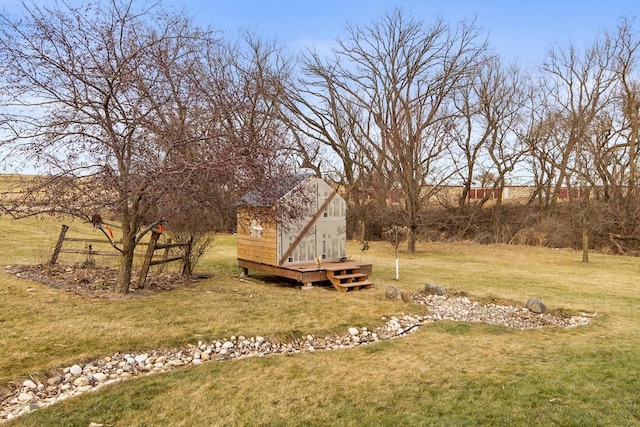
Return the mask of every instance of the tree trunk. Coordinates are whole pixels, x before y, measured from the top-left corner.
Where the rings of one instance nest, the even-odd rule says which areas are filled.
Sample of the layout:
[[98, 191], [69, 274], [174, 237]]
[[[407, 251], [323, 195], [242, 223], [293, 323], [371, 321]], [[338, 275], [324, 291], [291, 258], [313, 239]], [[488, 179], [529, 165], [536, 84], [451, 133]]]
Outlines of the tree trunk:
[[582, 235], [582, 262], [587, 263], [589, 262], [589, 232], [587, 228], [583, 228]]
[[408, 252], [413, 253], [415, 253], [416, 249], [416, 242], [417, 226], [415, 225], [411, 225], [409, 229], [408, 248]]
[[118, 277], [118, 281], [116, 287], [116, 293], [128, 293], [132, 275], [132, 268], [134, 260], [135, 250], [135, 246], [132, 239], [125, 239], [123, 250], [121, 256]]

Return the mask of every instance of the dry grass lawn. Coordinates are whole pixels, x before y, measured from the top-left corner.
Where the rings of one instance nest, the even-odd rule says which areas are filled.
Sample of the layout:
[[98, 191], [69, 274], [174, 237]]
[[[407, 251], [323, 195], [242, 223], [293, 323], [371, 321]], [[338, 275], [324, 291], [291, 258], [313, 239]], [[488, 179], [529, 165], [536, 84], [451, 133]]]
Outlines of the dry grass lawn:
[[[365, 254], [359, 253], [355, 244], [349, 246], [350, 256], [374, 263], [374, 289], [344, 294], [319, 286], [308, 292], [255, 277], [241, 281], [235, 263], [235, 236], [222, 235], [195, 270], [212, 276], [188, 287], [148, 297], [117, 301], [87, 299], [0, 272], [0, 383], [45, 375], [47, 369], [120, 351], [125, 352], [218, 339], [235, 335], [271, 335], [294, 330], [306, 333], [344, 332], [349, 326], [377, 327], [385, 317], [422, 310], [419, 306], [385, 300], [384, 291], [389, 284], [418, 293], [428, 281], [482, 300], [508, 301], [520, 305], [530, 297], [540, 297], [551, 310], [598, 312], [592, 325], [573, 329], [511, 330], [503, 327], [469, 323], [441, 322], [428, 325], [408, 337], [349, 350], [215, 362], [119, 384], [19, 418], [12, 426], [66, 425], [86, 427], [91, 422], [114, 426], [277, 425], [630, 425], [640, 425], [639, 363], [640, 345], [640, 289], [637, 285], [640, 259], [592, 254], [590, 264], [582, 264], [579, 252], [515, 246], [423, 243], [416, 254], [401, 253], [401, 279], [395, 282], [393, 251], [389, 244], [374, 242]], [[54, 219], [14, 221], [0, 216], [0, 233], [3, 239], [0, 266], [47, 261], [61, 223]], [[92, 235], [89, 225], [69, 223], [77, 235]], [[62, 262], [79, 262], [71, 256], [61, 256]]]

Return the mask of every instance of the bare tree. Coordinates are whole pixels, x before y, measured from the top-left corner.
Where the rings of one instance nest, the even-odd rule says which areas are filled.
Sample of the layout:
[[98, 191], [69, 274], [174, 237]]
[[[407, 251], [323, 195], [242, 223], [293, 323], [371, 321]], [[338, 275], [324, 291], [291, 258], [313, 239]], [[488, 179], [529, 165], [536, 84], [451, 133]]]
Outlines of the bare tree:
[[[372, 167], [376, 174], [389, 190], [400, 191], [403, 195], [402, 210], [405, 224], [410, 230], [408, 245], [410, 251], [414, 251], [420, 216], [429, 199], [452, 173], [451, 165], [443, 160], [445, 149], [443, 137], [453, 113], [451, 103], [454, 93], [469, 82], [468, 76], [474, 73], [485, 49], [485, 44], [473, 24], [464, 23], [453, 29], [441, 20], [428, 26], [397, 9], [366, 26], [347, 26], [348, 37], [340, 40], [332, 58], [321, 60], [316, 56], [307, 59], [305, 70], [309, 78], [313, 79], [313, 94], [325, 100], [322, 111], [314, 110], [313, 115], [317, 134], [339, 157]], [[346, 138], [335, 138], [339, 131], [346, 131]], [[353, 146], [363, 158], [353, 158]], [[338, 143], [334, 144], [327, 137], [327, 133]], [[331, 132], [322, 132], [329, 127]]]
[[[453, 142], [450, 146], [452, 162], [457, 165], [456, 170], [462, 184], [462, 192], [458, 200], [458, 207], [453, 209], [460, 220], [457, 229], [461, 236], [475, 223], [476, 216], [490, 199], [495, 200], [496, 205], [494, 222], [496, 226], [501, 223], [499, 218], [503, 191], [505, 187], [507, 175], [514, 170], [527, 151], [519, 136], [524, 102], [524, 85], [520, 70], [516, 66], [504, 67], [497, 57], [492, 57], [485, 60], [469, 85], [460, 90], [454, 100], [455, 107], [459, 114], [447, 135]], [[472, 185], [478, 184], [482, 191], [472, 194]], [[497, 228], [493, 233], [496, 238], [498, 233]]]
[[293, 147], [300, 160], [300, 166], [313, 169], [319, 177], [324, 174], [333, 180], [341, 189], [349, 206], [350, 212], [354, 213], [360, 224], [360, 241], [365, 242], [366, 225], [373, 212], [381, 212], [371, 208], [373, 203], [378, 201], [380, 186], [373, 169], [374, 160], [370, 154], [362, 150], [362, 142], [365, 138], [365, 123], [370, 112], [356, 103], [343, 91], [337, 86], [330, 64], [325, 64], [322, 58], [314, 51], [301, 58], [303, 78], [291, 82], [284, 103], [286, 108], [283, 112], [283, 118], [292, 131], [294, 142]]
[[555, 49], [550, 51], [542, 67], [543, 83], [540, 88], [541, 94], [548, 101], [538, 107], [542, 109], [543, 115], [536, 128], [536, 145], [532, 146], [532, 151], [539, 161], [553, 171], [547, 174], [553, 181], [549, 182], [551, 191], [549, 205], [553, 209], [556, 205], [562, 186], [572, 187], [578, 178], [575, 168], [576, 157], [584, 147], [586, 142], [591, 136], [590, 132], [600, 115], [604, 113], [611, 100], [611, 93], [615, 83], [611, 69], [613, 58], [614, 44], [606, 37], [595, 42], [582, 52], [572, 45], [567, 50]]
[[[122, 238], [112, 242], [121, 255], [118, 292], [128, 292], [135, 247], [150, 230], [186, 206], [178, 201], [190, 199], [205, 181], [224, 189], [227, 184], [247, 181], [256, 175], [255, 151], [247, 150], [255, 140], [230, 132], [226, 115], [228, 104], [215, 103], [206, 95], [220, 87], [233, 87], [237, 80], [228, 80], [211, 86], [211, 70], [225, 69], [224, 42], [211, 31], [195, 27], [189, 18], [155, 6], [138, 8], [132, 1], [111, 0], [110, 2], [76, 8], [61, 2], [50, 8], [24, 4], [25, 18], [19, 21], [1, 15], [0, 58], [5, 70], [0, 103], [6, 107], [2, 118], [3, 144], [11, 154], [47, 167], [45, 173], [3, 210], [17, 217], [47, 212], [73, 215], [88, 218], [99, 212], [115, 215], [122, 225]], [[248, 75], [244, 83], [253, 81]]]
[[608, 120], [606, 130], [610, 132], [615, 131], [614, 135], [610, 134], [613, 144], [607, 147], [613, 152], [611, 158], [618, 160], [615, 164], [618, 168], [620, 180], [615, 186], [617, 199], [613, 201], [620, 207], [621, 219], [620, 232], [626, 235], [634, 235], [639, 232], [638, 227], [638, 220], [640, 209], [638, 201], [639, 191], [637, 179], [640, 157], [640, 78], [638, 74], [638, 61], [640, 61], [640, 38], [634, 29], [632, 21], [624, 19], [619, 24], [616, 36], [616, 53], [613, 67], [616, 80], [618, 85], [615, 98], [616, 110], [615, 120]]

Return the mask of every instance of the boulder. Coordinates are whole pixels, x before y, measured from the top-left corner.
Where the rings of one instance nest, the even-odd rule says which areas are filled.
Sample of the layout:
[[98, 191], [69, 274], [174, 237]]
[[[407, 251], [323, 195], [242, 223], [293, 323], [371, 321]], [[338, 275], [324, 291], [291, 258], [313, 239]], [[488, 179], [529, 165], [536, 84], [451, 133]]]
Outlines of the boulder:
[[401, 290], [393, 286], [389, 286], [386, 290], [385, 295], [387, 299], [396, 300], [398, 300], [402, 299]]
[[546, 307], [540, 299], [535, 298], [531, 298], [526, 301], [526, 306], [532, 313], [542, 314], [546, 312]]
[[446, 289], [442, 286], [440, 285], [427, 283], [424, 289], [424, 293], [428, 295], [435, 295], [442, 296], [446, 295]]

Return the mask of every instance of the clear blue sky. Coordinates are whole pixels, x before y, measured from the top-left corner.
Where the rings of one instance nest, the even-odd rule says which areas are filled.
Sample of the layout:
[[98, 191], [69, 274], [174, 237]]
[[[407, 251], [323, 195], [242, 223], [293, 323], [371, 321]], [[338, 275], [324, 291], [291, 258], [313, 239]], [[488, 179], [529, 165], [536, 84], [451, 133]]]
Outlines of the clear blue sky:
[[[495, 50], [506, 60], [517, 60], [523, 65], [533, 65], [552, 46], [566, 46], [570, 41], [580, 46], [593, 40], [601, 30], [614, 30], [621, 16], [640, 19], [640, 0], [527, 0], [398, 0], [394, 1], [364, 0], [162, 0], [167, 5], [183, 8], [196, 18], [198, 23], [233, 33], [240, 29], [251, 30], [267, 38], [275, 38], [293, 49], [313, 45], [321, 49], [331, 46], [336, 38], [344, 34], [345, 23], [366, 24], [397, 6], [428, 23], [440, 16], [451, 23], [476, 17], [478, 26], [488, 32], [490, 45]], [[0, 9], [17, 14], [19, 10], [19, 0], [0, 0]], [[71, 3], [83, 3], [90, 0], [71, 0]], [[35, 0], [39, 4], [45, 4], [48, 0]]]
[[461, 20], [477, 18], [477, 25], [488, 32], [490, 45], [506, 60], [518, 60], [523, 65], [531, 65], [542, 57], [547, 50], [555, 45], [566, 46], [570, 41], [580, 46], [593, 40], [601, 30], [614, 31], [621, 16], [640, 19], [640, 0], [611, 0], [607, 1], [583, 0], [510, 0], [399, 0], [393, 1], [371, 0], [326, 0], [322, 1], [290, 0], [269, 1], [265, 0], [173, 0], [165, 2], [192, 11], [200, 23], [231, 31], [249, 29], [267, 37], [274, 37], [292, 47], [314, 44], [319, 47], [329, 46], [338, 36], [344, 35], [345, 23], [367, 24], [397, 6], [428, 23], [440, 16], [452, 24]]

